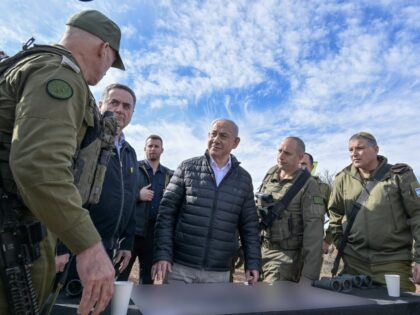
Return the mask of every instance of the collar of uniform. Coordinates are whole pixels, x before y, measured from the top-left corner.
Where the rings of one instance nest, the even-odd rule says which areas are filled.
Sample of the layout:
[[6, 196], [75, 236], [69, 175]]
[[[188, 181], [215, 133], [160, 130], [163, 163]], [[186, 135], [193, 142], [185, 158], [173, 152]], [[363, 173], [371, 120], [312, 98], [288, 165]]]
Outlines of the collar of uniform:
[[61, 64], [69, 67], [73, 70], [78, 74], [81, 72], [80, 68], [72, 61], [66, 56], [63, 55], [62, 58]]
[[292, 176], [284, 179], [280, 179], [279, 175], [278, 178], [281, 181], [295, 181], [298, 176], [303, 170], [300, 168], [299, 168], [291, 175]]
[[357, 178], [361, 180], [369, 180], [377, 171], [382, 165], [387, 163], [387, 158], [381, 155], [378, 155], [377, 157], [378, 163], [379, 161], [378, 165], [375, 170], [373, 170], [370, 174], [369, 178], [362, 178], [357, 168], [352, 164], [350, 165], [346, 171], [352, 175], [352, 176]]
[[[79, 74], [81, 71], [80, 67], [74, 57], [70, 59], [68, 56], [64, 55], [63, 54], [61, 64], [67, 66], [77, 73]], [[67, 51], [67, 55], [72, 56], [72, 53], [68, 49], [63, 46], [59, 44], [54, 44], [53, 46], [60, 49], [65, 51], [66, 53]]]

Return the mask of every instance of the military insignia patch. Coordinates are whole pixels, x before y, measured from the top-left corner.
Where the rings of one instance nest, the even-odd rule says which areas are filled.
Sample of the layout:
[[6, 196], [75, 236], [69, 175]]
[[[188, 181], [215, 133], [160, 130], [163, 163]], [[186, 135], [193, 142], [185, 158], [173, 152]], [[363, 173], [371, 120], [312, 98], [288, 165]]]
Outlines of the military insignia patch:
[[412, 191], [412, 192], [414, 191], [417, 197], [420, 198], [420, 185], [418, 181], [416, 179], [414, 182], [413, 180], [410, 184]]
[[47, 89], [47, 93], [52, 97], [57, 99], [64, 100], [69, 99], [73, 94], [73, 90], [69, 83], [63, 80], [59, 79], [53, 79], [49, 81], [48, 82], [46, 88]]
[[324, 203], [324, 201], [322, 197], [318, 196], [313, 196], [313, 200], [314, 204], [318, 204], [323, 205]]

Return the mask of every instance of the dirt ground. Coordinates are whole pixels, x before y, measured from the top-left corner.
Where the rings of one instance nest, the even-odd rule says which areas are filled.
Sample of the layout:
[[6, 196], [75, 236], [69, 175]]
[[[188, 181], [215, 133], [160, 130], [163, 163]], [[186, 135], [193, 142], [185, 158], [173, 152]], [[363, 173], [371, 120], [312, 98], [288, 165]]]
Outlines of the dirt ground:
[[[331, 276], [330, 270], [331, 271], [334, 260], [335, 259], [336, 251], [333, 252], [329, 254], [325, 255], [324, 254], [324, 259], [322, 268], [321, 273], [321, 277], [326, 276]], [[131, 272], [129, 280], [137, 284], [138, 282], [139, 266], [138, 261], [136, 261]], [[240, 269], [236, 269], [234, 276], [234, 282], [243, 282], [245, 278], [244, 277], [244, 272], [243, 268], [238, 268]], [[417, 285], [417, 293], [420, 293], [420, 285]]]

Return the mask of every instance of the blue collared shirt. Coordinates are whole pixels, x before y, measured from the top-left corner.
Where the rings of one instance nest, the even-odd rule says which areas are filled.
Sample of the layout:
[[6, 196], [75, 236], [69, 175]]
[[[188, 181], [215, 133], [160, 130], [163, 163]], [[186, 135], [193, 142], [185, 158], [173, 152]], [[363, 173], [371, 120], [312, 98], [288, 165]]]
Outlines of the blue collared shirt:
[[160, 202], [163, 196], [163, 194], [165, 187], [165, 173], [162, 168], [160, 164], [159, 165], [154, 174], [152, 168], [149, 164], [147, 160], [145, 160], [145, 166], [149, 176], [151, 183], [151, 188], [154, 192], [154, 196], [151, 202], [151, 204], [150, 219], [154, 219], [156, 218]]
[[120, 152], [122, 148], [125, 141], [125, 137], [123, 133], [121, 132], [120, 136], [116, 136], [114, 142], [115, 146], [117, 150], [118, 155], [120, 155]]

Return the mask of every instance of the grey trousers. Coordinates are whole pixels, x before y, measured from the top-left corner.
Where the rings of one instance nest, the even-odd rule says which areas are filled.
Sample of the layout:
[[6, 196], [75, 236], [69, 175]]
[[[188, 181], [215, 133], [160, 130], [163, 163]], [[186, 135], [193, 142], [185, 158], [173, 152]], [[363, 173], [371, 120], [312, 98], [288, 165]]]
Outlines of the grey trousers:
[[223, 272], [215, 271], [208, 271], [200, 269], [197, 269], [180, 264], [174, 263], [172, 267], [172, 272], [168, 272], [163, 282], [168, 284], [177, 283], [225, 283], [229, 282], [230, 272], [228, 271]]

